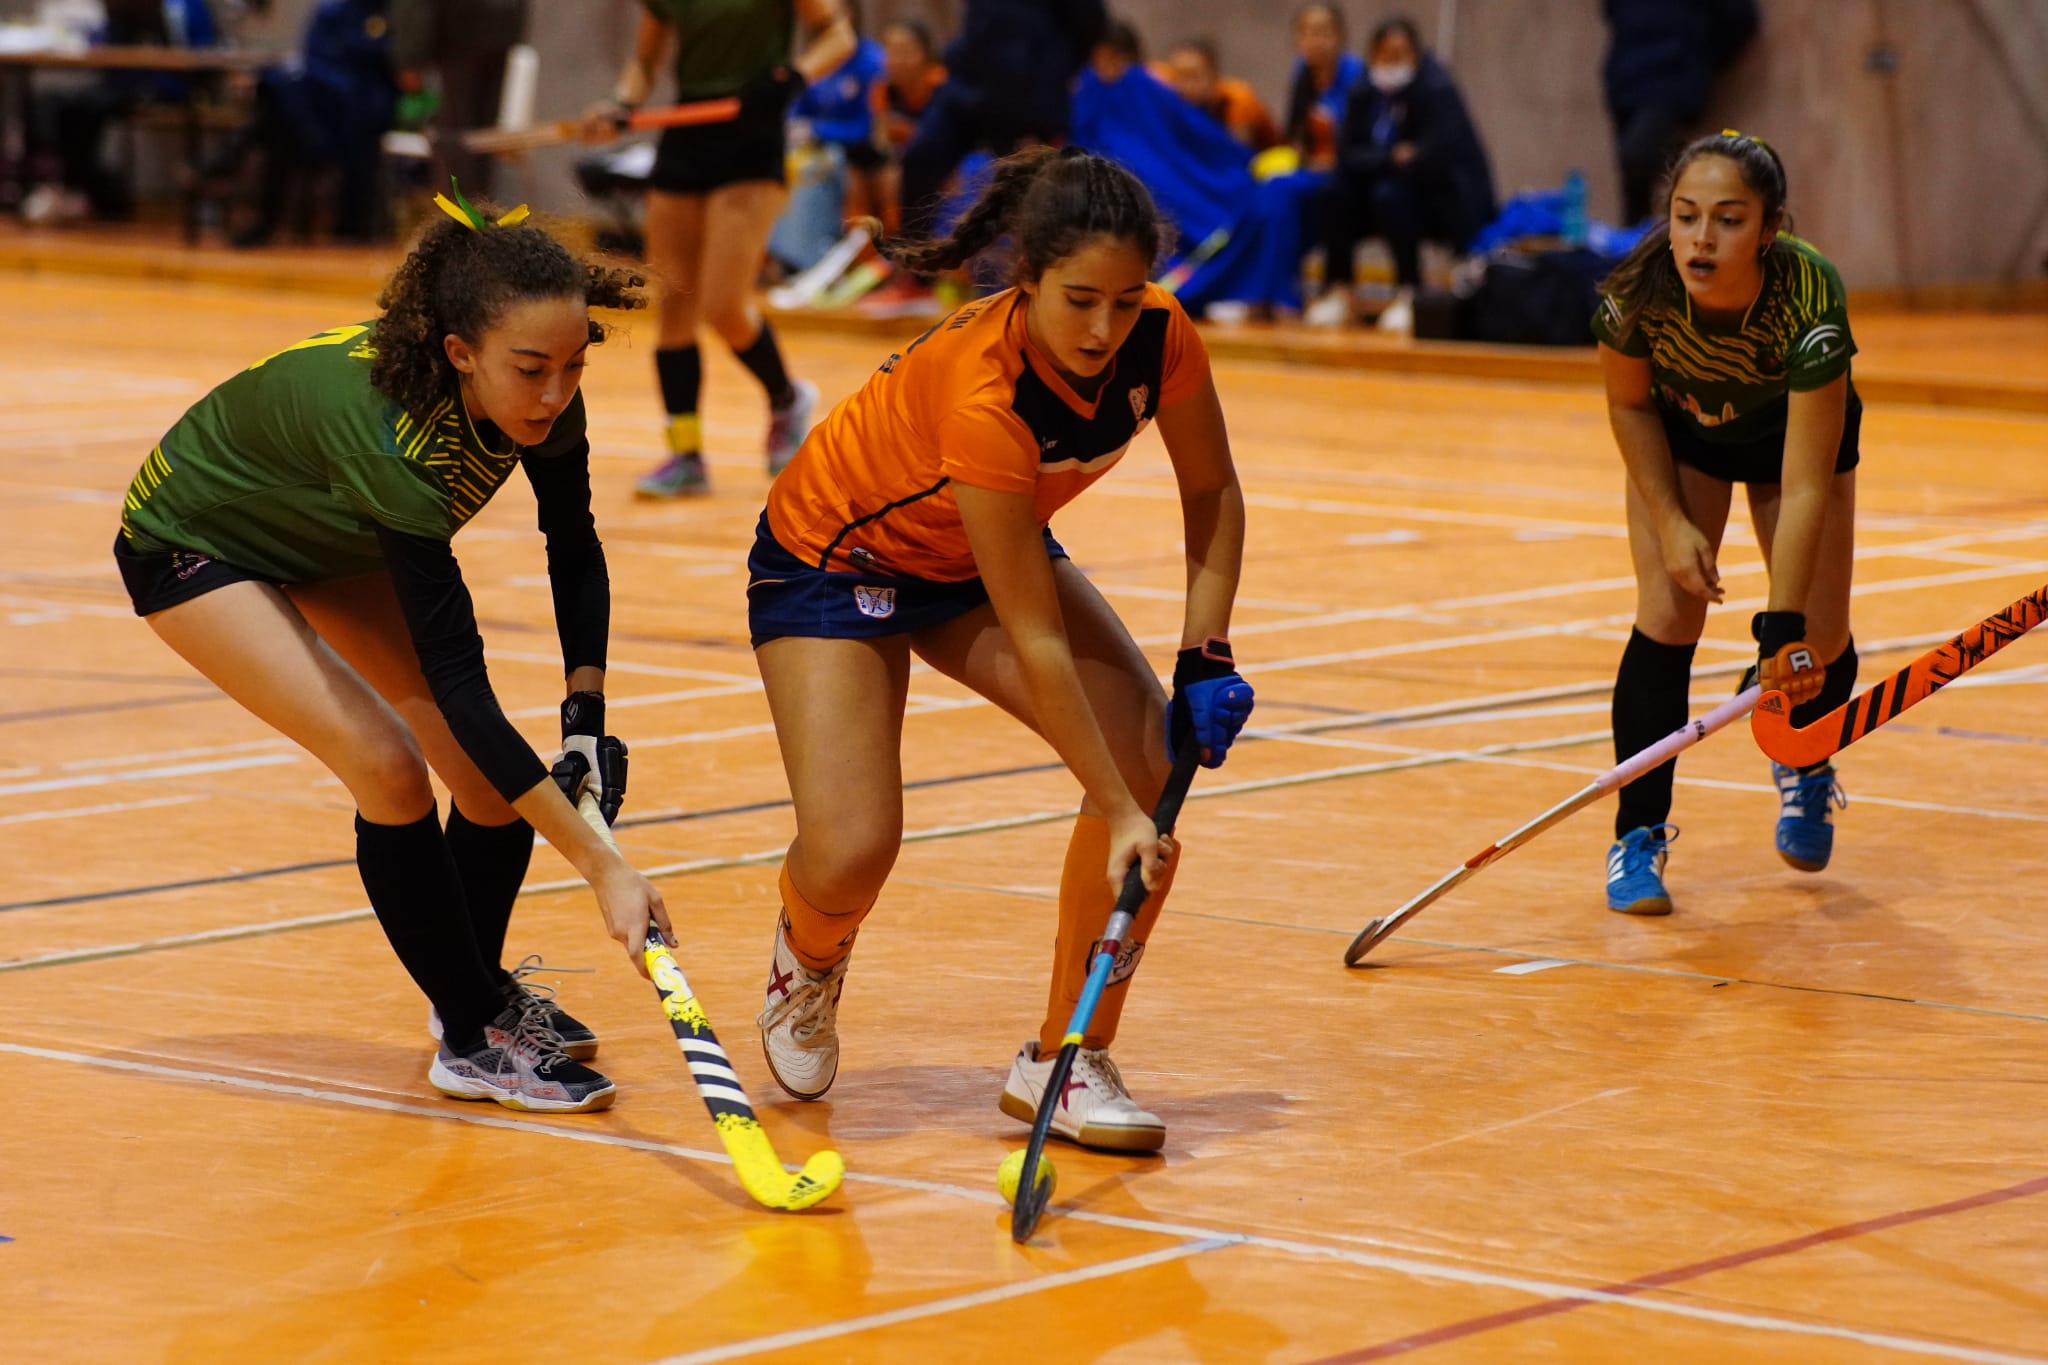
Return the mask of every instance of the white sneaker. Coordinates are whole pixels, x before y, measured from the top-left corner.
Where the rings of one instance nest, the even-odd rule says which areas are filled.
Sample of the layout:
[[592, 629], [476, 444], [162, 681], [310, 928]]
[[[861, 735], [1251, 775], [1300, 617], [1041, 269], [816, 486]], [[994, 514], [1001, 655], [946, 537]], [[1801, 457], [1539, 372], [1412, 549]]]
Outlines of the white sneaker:
[[[1157, 1116], [1136, 1106], [1116, 1067], [1104, 1049], [1079, 1050], [1051, 1124], [1050, 1133], [1086, 1146], [1125, 1152], [1155, 1152], [1165, 1145], [1165, 1125]], [[1040, 1059], [1037, 1041], [1026, 1041], [1016, 1058], [998, 1106], [1004, 1113], [1027, 1124], [1035, 1122], [1038, 1106], [1056, 1059]]]
[[429, 1082], [444, 1094], [457, 1099], [494, 1101], [506, 1107], [529, 1112], [592, 1112], [610, 1107], [617, 1093], [608, 1078], [566, 1055], [561, 1038], [548, 1024], [542, 1000], [522, 996], [485, 1029], [482, 1041], [473, 1052], [456, 1053], [443, 1043], [430, 1066]]
[[771, 476], [779, 474], [797, 454], [811, 428], [813, 416], [820, 394], [816, 385], [808, 380], [796, 379], [792, 385], [794, 395], [788, 407], [772, 410], [767, 440], [767, 469]]
[[1375, 323], [1379, 331], [1403, 335], [1413, 335], [1413, 323], [1412, 290], [1404, 288], [1397, 293], [1393, 301], [1380, 315]]
[[850, 956], [823, 972], [810, 970], [797, 959], [788, 943], [786, 919], [779, 920], [764, 1007], [758, 1018], [765, 1058], [776, 1081], [793, 1097], [804, 1100], [820, 1099], [834, 1083], [839, 1059], [836, 1013]]
[[1352, 319], [1351, 299], [1346, 289], [1334, 288], [1327, 291], [1309, 305], [1303, 314], [1303, 320], [1308, 326], [1333, 328], [1347, 325]]

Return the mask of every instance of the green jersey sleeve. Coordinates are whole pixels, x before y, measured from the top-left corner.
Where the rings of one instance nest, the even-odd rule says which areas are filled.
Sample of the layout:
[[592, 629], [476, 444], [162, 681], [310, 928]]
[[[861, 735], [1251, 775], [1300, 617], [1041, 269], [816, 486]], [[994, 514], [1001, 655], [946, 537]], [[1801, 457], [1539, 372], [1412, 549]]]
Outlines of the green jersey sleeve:
[[1857, 348], [1849, 327], [1845, 289], [1833, 264], [1814, 254], [1800, 256], [1791, 299], [1794, 322], [1784, 361], [1788, 387], [1797, 393], [1821, 388], [1847, 372]]
[[1603, 295], [1599, 306], [1592, 319], [1591, 327], [1595, 339], [1622, 354], [1638, 358], [1647, 358], [1651, 352], [1649, 340], [1640, 326], [1632, 327], [1625, 338], [1620, 335], [1627, 304], [1617, 295]]

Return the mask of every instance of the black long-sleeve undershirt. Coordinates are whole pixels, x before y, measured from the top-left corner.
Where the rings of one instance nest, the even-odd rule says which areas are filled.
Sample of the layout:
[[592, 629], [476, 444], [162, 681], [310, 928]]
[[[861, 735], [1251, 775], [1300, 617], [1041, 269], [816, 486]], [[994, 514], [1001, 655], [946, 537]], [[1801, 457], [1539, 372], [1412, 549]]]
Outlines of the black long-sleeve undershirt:
[[[459, 744], [498, 793], [510, 802], [547, 778], [546, 766], [504, 714], [489, 682], [473, 601], [449, 541], [376, 526], [376, 534], [430, 692]], [[566, 676], [580, 666], [606, 666], [610, 600], [608, 571], [592, 514], [587, 442], [554, 455], [529, 455], [521, 460], [536, 497], [539, 527], [546, 538], [550, 581]]]

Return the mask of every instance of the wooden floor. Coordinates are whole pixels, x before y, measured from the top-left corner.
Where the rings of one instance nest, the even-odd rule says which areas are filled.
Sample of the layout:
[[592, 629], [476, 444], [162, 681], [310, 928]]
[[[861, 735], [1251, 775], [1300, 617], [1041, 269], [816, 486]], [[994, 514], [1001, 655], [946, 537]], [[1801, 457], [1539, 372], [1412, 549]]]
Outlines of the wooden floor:
[[[1500, 1361], [2048, 1361], [2047, 644], [2029, 639], [1849, 752], [1835, 866], [1804, 877], [1777, 860], [1768, 767], [1739, 727], [1700, 745], [1681, 766], [1669, 920], [1615, 917], [1600, 899], [1610, 807], [1567, 823], [1433, 907], [1354, 972], [1339, 963], [1352, 932], [1608, 765], [1607, 691], [1632, 614], [1617, 462], [1593, 388], [1220, 362], [1219, 378], [1253, 510], [1236, 644], [1260, 695], [1255, 734], [1198, 785], [1182, 825], [1188, 860], [1129, 1009], [1117, 1055], [1134, 1089], [1170, 1126], [1164, 1157], [1139, 1161], [1060, 1149], [1060, 1196], [1033, 1244], [1013, 1246], [992, 1176], [1023, 1131], [994, 1108], [1010, 1054], [1037, 1025], [1073, 783], [1038, 741], [941, 678], [916, 675], [906, 741], [908, 844], [847, 979], [842, 1078], [826, 1104], [780, 1103], [752, 1044], [790, 810], [744, 631], [742, 558], [762, 496], [760, 399], [727, 355], [711, 355], [707, 415], [718, 496], [696, 505], [634, 504], [629, 481], [658, 454], [647, 325], [602, 350], [589, 374], [600, 518], [615, 585], [611, 720], [635, 754], [626, 851], [663, 880], [690, 972], [786, 1159], [834, 1145], [850, 1166], [842, 1192], [807, 1215], [767, 1215], [738, 1192], [653, 1004], [555, 855], [539, 850], [510, 945], [595, 972], [558, 978], [623, 1096], [606, 1115], [544, 1120], [444, 1101], [426, 1085], [425, 1008], [362, 906], [345, 793], [316, 765], [196, 679], [130, 615], [106, 552], [129, 474], [181, 408], [251, 359], [368, 305], [288, 292], [43, 275], [10, 278], [0, 392], [0, 673], [10, 684], [0, 731], [0, 1359], [11, 1361], [498, 1361], [520, 1348], [564, 1360]], [[1865, 424], [1856, 627], [1869, 680], [2040, 583], [2048, 566], [2048, 416], [1874, 403]], [[1162, 666], [1174, 647], [1182, 571], [1169, 468], [1150, 439], [1056, 528]], [[559, 663], [530, 503], [514, 486], [460, 538], [500, 696], [537, 745], [550, 748]], [[1747, 532], [1734, 533], [1695, 693], [1702, 708], [1731, 688], [1765, 579]], [[794, 364], [838, 397], [884, 356], [875, 338], [793, 337]], [[2009, 378], [2048, 373], [2041, 345], [2007, 355]]]

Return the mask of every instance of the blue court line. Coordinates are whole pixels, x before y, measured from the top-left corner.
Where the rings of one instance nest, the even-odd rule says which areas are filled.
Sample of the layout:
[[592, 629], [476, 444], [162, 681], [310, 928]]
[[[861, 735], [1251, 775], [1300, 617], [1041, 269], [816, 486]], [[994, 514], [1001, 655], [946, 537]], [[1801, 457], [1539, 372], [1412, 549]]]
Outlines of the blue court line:
[[1900, 733], [1931, 734], [1938, 737], [1955, 738], [2010, 744], [2039, 746], [2048, 745], [2048, 737], [1973, 730], [1945, 725], [1932, 727], [1894, 723], [1890, 728]]
[[[352, 858], [306, 862], [249, 871], [104, 891], [0, 904], [0, 912], [99, 902], [170, 891], [252, 881], [310, 871], [352, 867], [356, 861]], [[726, 817], [786, 808], [794, 803], [787, 798], [638, 819], [621, 819], [618, 830]], [[907, 791], [1061, 770], [1065, 767], [1059, 761], [906, 782], [902, 787]]]

